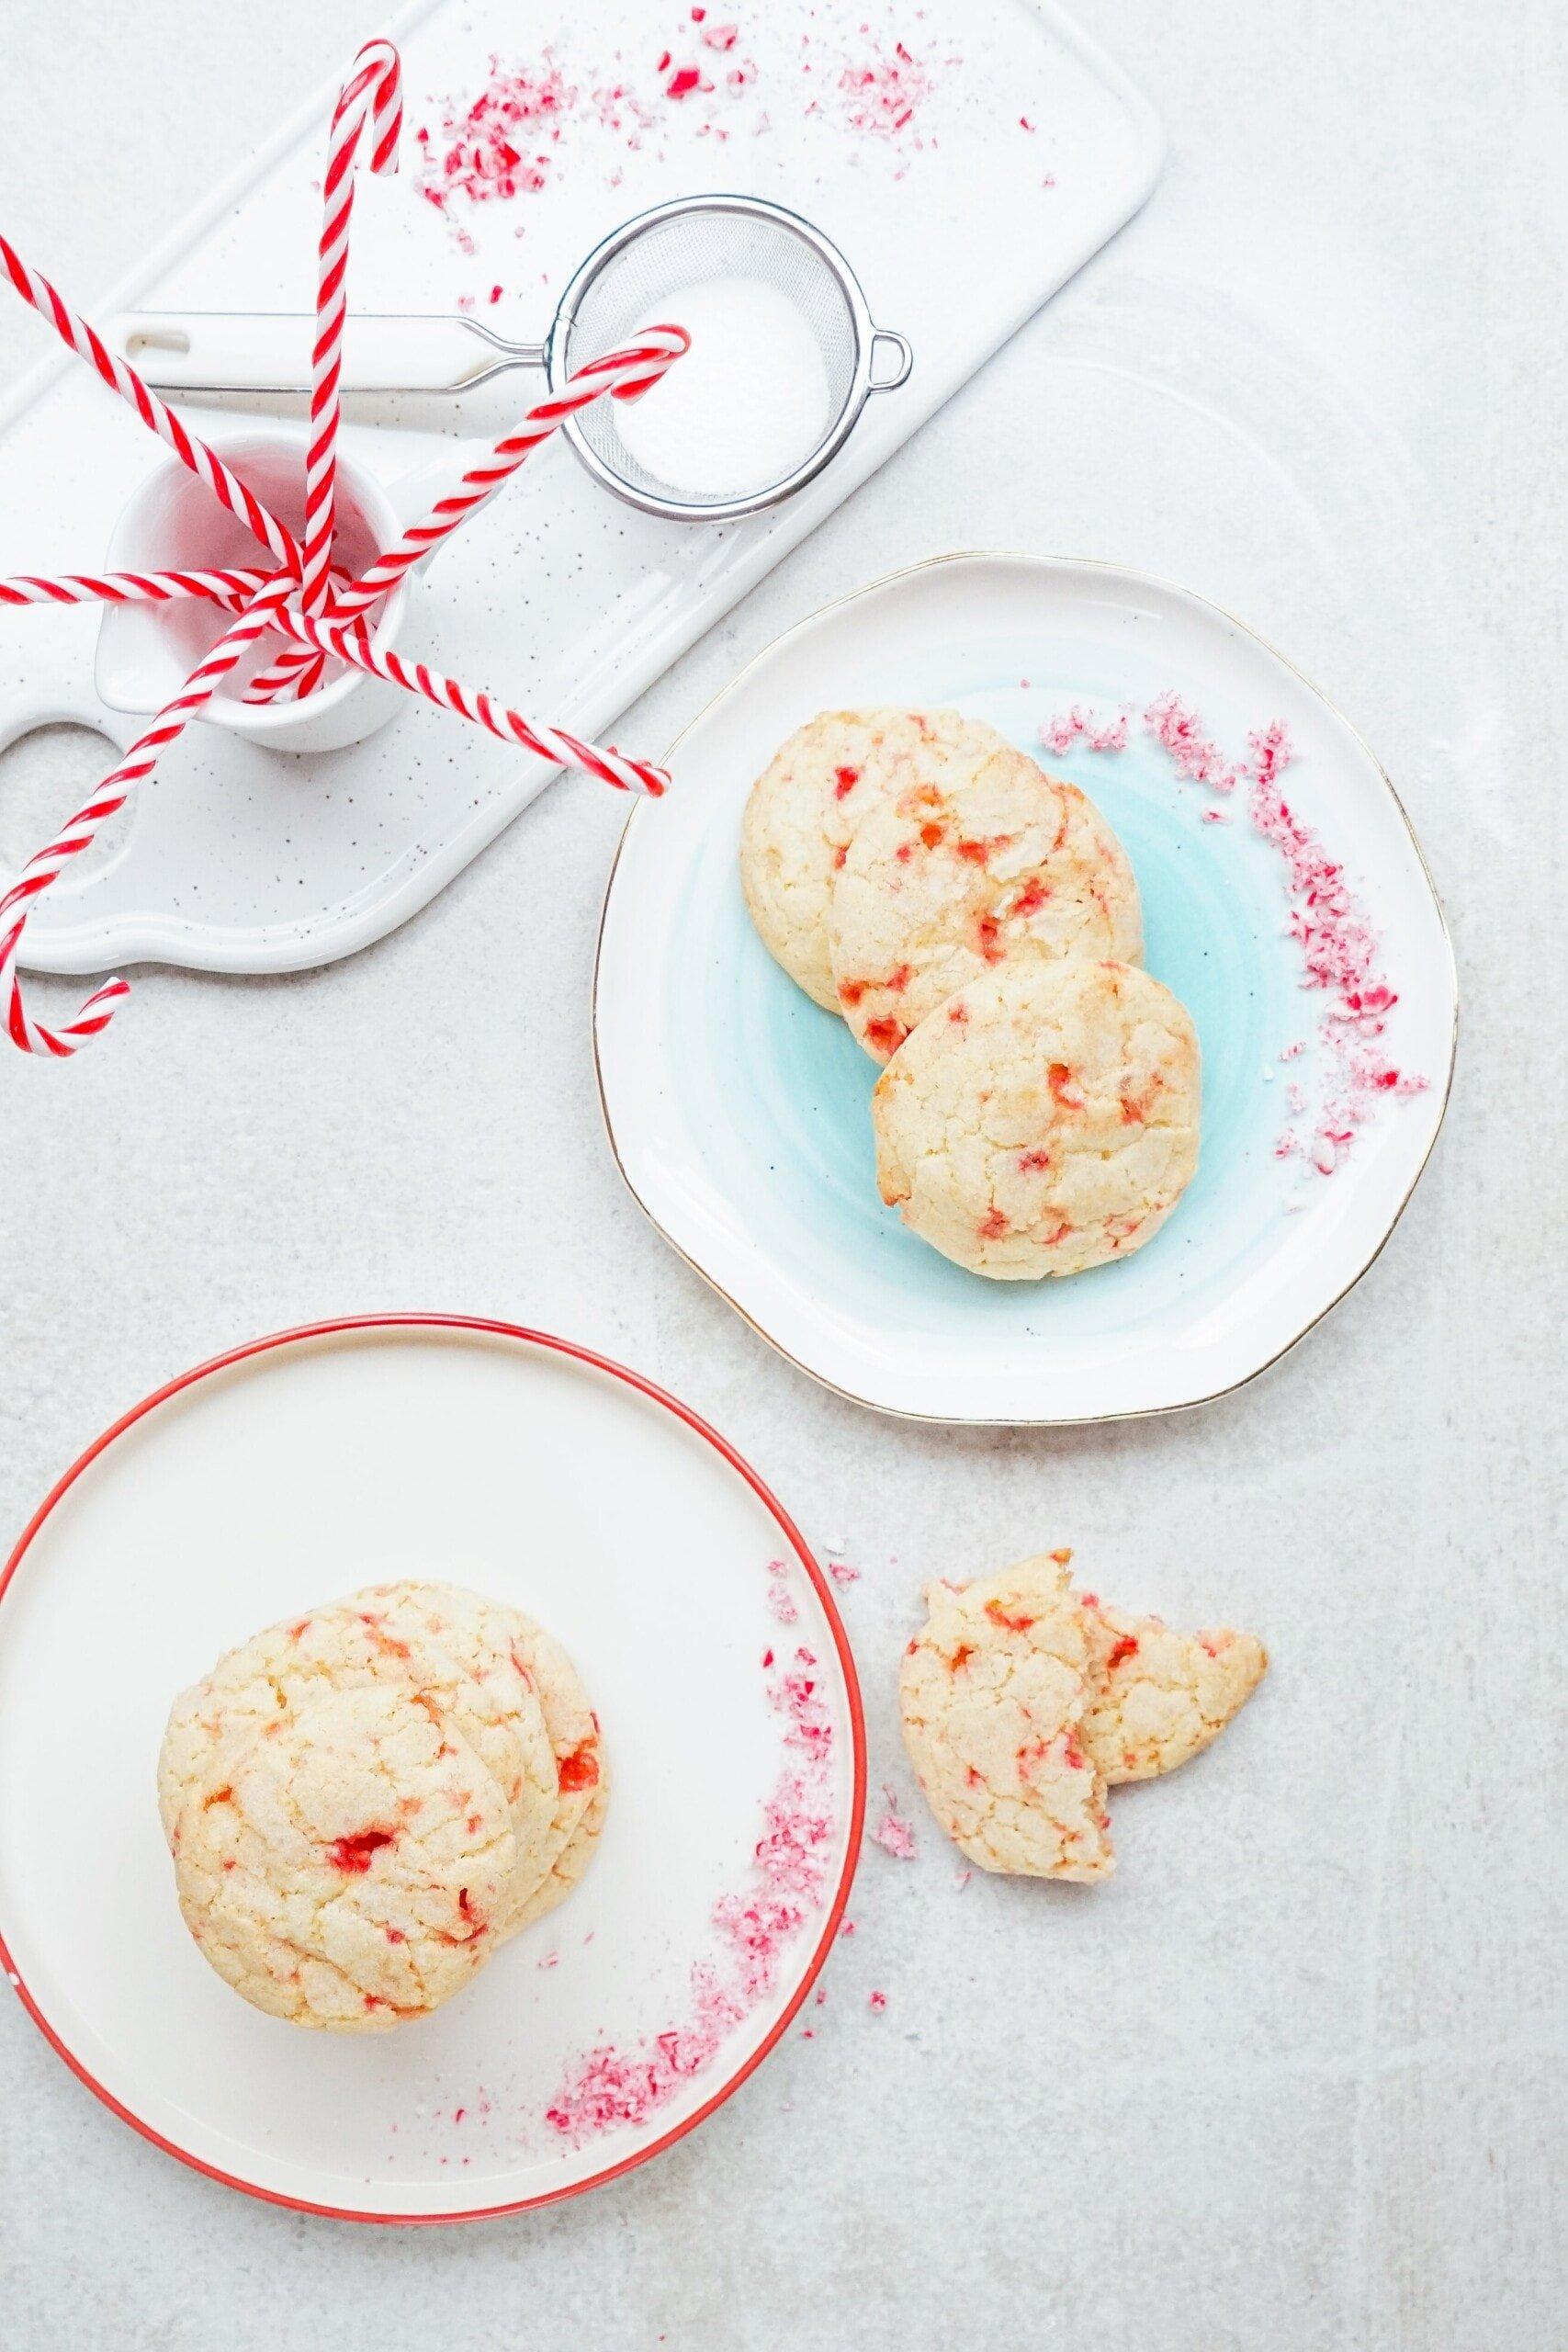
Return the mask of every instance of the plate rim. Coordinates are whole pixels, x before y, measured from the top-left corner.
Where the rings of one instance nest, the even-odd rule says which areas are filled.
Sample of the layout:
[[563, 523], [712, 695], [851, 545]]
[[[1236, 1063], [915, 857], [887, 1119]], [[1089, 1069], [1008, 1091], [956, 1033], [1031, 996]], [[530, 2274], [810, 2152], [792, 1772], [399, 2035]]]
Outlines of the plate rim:
[[605, 1137], [622, 1182], [656, 1234], [775, 1352], [827, 1391], [868, 1410], [921, 1426], [961, 1428], [1081, 1429], [1148, 1419], [1199, 1408], [1241, 1391], [1281, 1361], [1350, 1295], [1381, 1256], [1403, 1218], [1431, 1159], [1448, 1114], [1457, 1063], [1459, 1016], [1458, 967], [1447, 912], [1417, 832], [1392, 777], [1360, 730], [1311, 676], [1263, 634], [1211, 597], [1165, 575], [1100, 558], [1046, 554], [1021, 548], [955, 548], [927, 556], [862, 582], [812, 609], [758, 649], [684, 723], [661, 754], [661, 763], [670, 768], [681, 745], [754, 670], [805, 631], [843, 608], [942, 566], [1001, 563], [1050, 573], [1089, 570], [1193, 604], [1258, 646], [1301, 683], [1352, 738], [1389, 797], [1403, 824], [1435, 913], [1443, 951], [1450, 1012], [1446, 1064], [1431, 1130], [1409, 1183], [1375, 1243], [1343, 1285], [1301, 1327], [1261, 1362], [1217, 1388], [1154, 1404], [1090, 1415], [939, 1413], [863, 1395], [795, 1355], [662, 1226], [628, 1172], [612, 1119], [602, 1059], [600, 991], [610, 910], [624, 853], [637, 818], [648, 813], [642, 802], [633, 807], [617, 840], [604, 893], [595, 943], [592, 994], [592, 1032], [594, 1074]]
[[852, 1772], [845, 1856], [816, 1942], [804, 1962], [800, 1980], [765, 2037], [691, 2115], [647, 2144], [580, 2181], [530, 2196], [448, 2211], [406, 2212], [364, 2210], [296, 2196], [243, 2177], [183, 2147], [130, 2109], [73, 2051], [26, 1984], [0, 1926], [0, 1965], [26, 2014], [66, 2066], [103, 2105], [146, 2141], [193, 2171], [266, 2204], [332, 2220], [382, 2226], [434, 2227], [516, 2215], [580, 2197], [639, 2167], [695, 2131], [761, 2067], [798, 2014], [831, 1949], [851, 1893], [861, 1853], [868, 1780], [867, 1736], [858, 1671], [830, 1583], [796, 1523], [750, 1462], [706, 1419], [650, 1378], [580, 1342], [510, 1320], [434, 1311], [398, 1310], [329, 1318], [276, 1331], [237, 1345], [173, 1377], [120, 1414], [75, 1457], [31, 1514], [0, 1571], [0, 1600], [59, 1503], [105, 1451], [147, 1416], [207, 1378], [293, 1345], [374, 1332], [440, 1331], [507, 1340], [607, 1374], [669, 1412], [714, 1448], [768, 1510], [817, 1591], [843, 1675], [851, 1736]]

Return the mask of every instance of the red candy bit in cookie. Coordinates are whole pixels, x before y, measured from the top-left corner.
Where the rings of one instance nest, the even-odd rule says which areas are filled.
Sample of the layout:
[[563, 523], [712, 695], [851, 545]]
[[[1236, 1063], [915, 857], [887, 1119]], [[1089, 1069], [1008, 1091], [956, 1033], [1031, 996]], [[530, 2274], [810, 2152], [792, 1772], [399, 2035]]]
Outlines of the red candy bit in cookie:
[[907, 989], [913, 975], [911, 967], [906, 963], [901, 963], [889, 973], [884, 984], [890, 993], [901, 993]]
[[600, 1768], [593, 1742], [585, 1741], [558, 1762], [558, 1786], [563, 1792], [572, 1792], [595, 1786], [600, 1779]]
[[[949, 1660], [949, 1670], [955, 1673], [963, 1668], [974, 1653], [974, 1645], [967, 1643], [960, 1645]], [[908, 1647], [911, 1652], [916, 1648], [917, 1645], [912, 1641]]]
[[1069, 1768], [1076, 1771], [1089, 1770], [1088, 1759], [1078, 1741], [1076, 1730], [1069, 1729], [1061, 1734], [1061, 1744], [1064, 1759]]
[[406, 1662], [412, 1656], [410, 1645], [387, 1631], [384, 1618], [367, 1611], [360, 1611], [360, 1619], [369, 1634], [374, 1644], [384, 1654]]
[[1028, 1781], [1035, 1768], [1046, 1754], [1046, 1742], [1037, 1737], [1019, 1747], [1016, 1758], [1019, 1776], [1021, 1781]]
[[853, 765], [840, 765], [835, 771], [835, 797], [842, 801], [860, 781], [861, 770]]
[[1047, 1076], [1050, 1091], [1054, 1099], [1061, 1108], [1073, 1111], [1081, 1111], [1085, 1106], [1085, 1099], [1073, 1083], [1073, 1073], [1069, 1066], [1062, 1063], [1054, 1063], [1049, 1066]]
[[1021, 1154], [1017, 1163], [1021, 1172], [1047, 1172], [1053, 1164], [1051, 1152], [1043, 1148], [1035, 1148]]
[[896, 1052], [910, 1033], [906, 1024], [887, 1015], [872, 1021], [866, 1025], [865, 1035], [871, 1045], [889, 1056]]
[[921, 843], [928, 849], [936, 849], [945, 837], [945, 827], [940, 820], [929, 820], [920, 826], [919, 836]]
[[347, 1874], [361, 1874], [369, 1871], [374, 1854], [395, 1841], [395, 1832], [383, 1829], [370, 1828], [341, 1837], [327, 1848], [327, 1859], [333, 1867]]
[[220, 1788], [209, 1793], [203, 1800], [203, 1809], [209, 1809], [218, 1804], [232, 1802], [232, 1788], [231, 1784], [225, 1784]]
[[1000, 944], [998, 918], [990, 914], [983, 914], [976, 918], [976, 933], [977, 949], [986, 962], [994, 964], [1005, 959], [1006, 951]]
[[1113, 1671], [1127, 1659], [1138, 1654], [1139, 1643], [1137, 1637], [1128, 1634], [1118, 1638], [1109, 1654], [1106, 1662], [1106, 1671]]
[[[1061, 1566], [1069, 1565], [1073, 1556], [1073, 1553], [1070, 1547], [1062, 1547], [1052, 1551], [1049, 1556], [1054, 1563]], [[1092, 1604], [1098, 1606], [1098, 1600]]]
[[396, 1946], [404, 1943], [407, 1939], [403, 1931], [388, 1925], [384, 1929], [384, 1935], [389, 1944]]
[[993, 1240], [1004, 1238], [1010, 1229], [1008, 1219], [1001, 1210], [993, 1204], [976, 1228], [982, 1239]]
[[969, 1016], [967, 1006], [960, 1000], [956, 1000], [948, 1006], [947, 1016], [950, 1023], [962, 1025], [968, 1022]]
[[1030, 877], [1015, 899], [1010, 911], [1013, 916], [1025, 917], [1039, 910], [1053, 894], [1038, 876]]
[[984, 1612], [990, 1622], [1002, 1630], [1020, 1633], [1029, 1630], [1036, 1621], [1032, 1615], [1025, 1614], [1010, 1615], [999, 1601], [994, 1599], [985, 1602]]
[[847, 845], [840, 844], [834, 850], [833, 864], [835, 870], [840, 870], [847, 861], [848, 850]]
[[863, 980], [851, 980], [840, 983], [838, 991], [840, 1002], [852, 1009], [859, 1005], [871, 983]]
[[1128, 1125], [1142, 1124], [1145, 1123], [1146, 1114], [1143, 1103], [1138, 1098], [1123, 1095], [1119, 1099], [1122, 1123]]

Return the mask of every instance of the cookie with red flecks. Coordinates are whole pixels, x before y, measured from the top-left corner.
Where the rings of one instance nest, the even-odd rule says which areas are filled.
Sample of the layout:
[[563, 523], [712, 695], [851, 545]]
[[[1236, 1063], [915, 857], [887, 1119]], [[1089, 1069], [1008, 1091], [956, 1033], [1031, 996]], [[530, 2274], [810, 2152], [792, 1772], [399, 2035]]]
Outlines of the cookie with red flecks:
[[1093, 1883], [1113, 1869], [1103, 1773], [1084, 1742], [1082, 1726], [1090, 1698], [1089, 1644], [1083, 1612], [1070, 1589], [1065, 1554], [1034, 1557], [958, 1589], [940, 1581], [927, 1588], [928, 1622], [907, 1647], [900, 1672], [900, 1711], [906, 1748], [935, 1819], [970, 1860], [990, 1871]]
[[919, 785], [936, 786], [972, 772], [1004, 742], [993, 728], [952, 710], [919, 712], [881, 707], [822, 712], [792, 733], [753, 786], [742, 822], [739, 872], [754, 925], [773, 956], [809, 996], [830, 1012], [840, 1010], [829, 956], [829, 913], [834, 885], [860, 824], [888, 795]]
[[1201, 1056], [1192, 1019], [1169, 990], [1141, 968], [1114, 961], [1021, 961], [963, 988], [930, 1014], [896, 1053], [874, 1090], [873, 1113], [879, 1190], [917, 1234], [954, 1262], [990, 1278], [1018, 1280], [1077, 1273], [1143, 1248], [1169, 1216], [1199, 1165]]
[[477, 1693], [482, 1724], [502, 1725], [506, 1739], [498, 1755], [483, 1733], [475, 1741], [495, 1771], [512, 1807], [517, 1852], [514, 1900], [501, 1926], [508, 1933], [555, 1866], [560, 1841], [556, 1822], [559, 1807], [558, 1772], [539, 1679], [523, 1652], [518, 1611], [484, 1595], [448, 1583], [408, 1580], [364, 1589], [344, 1604], [402, 1638], [416, 1660], [433, 1647], [455, 1663], [470, 1695]]
[[858, 826], [834, 883], [829, 928], [830, 961], [839, 1010], [873, 1058], [884, 1062], [938, 1004], [972, 980], [1029, 963], [1075, 956], [1136, 963], [1143, 950], [1137, 887], [1125, 851], [1100, 813], [1078, 788], [1050, 776], [1024, 754], [1004, 744], [966, 774], [943, 778], [925, 775], [886, 795]]
[[381, 2031], [429, 2012], [469, 1983], [495, 1946], [497, 1923], [513, 1896], [516, 1858], [509, 1808], [493, 1779], [466, 1740], [396, 1682], [369, 1682], [346, 1689], [323, 1685], [272, 1725], [204, 1752], [182, 1791], [170, 1832], [178, 1902], [192, 1936], [213, 1968], [254, 2007], [297, 2024], [342, 2032]]
[[1081, 1600], [1089, 1648], [1092, 1696], [1082, 1723], [1082, 1743], [1111, 1784], [1165, 1775], [1203, 1749], [1219, 1735], [1258, 1687], [1268, 1667], [1268, 1652], [1257, 1636], [1226, 1627], [1180, 1634], [1155, 1616], [1134, 1616], [1085, 1594]]
[[275, 1624], [224, 1655], [201, 1682], [176, 1698], [168, 1721], [159, 1764], [160, 1810], [168, 1835], [178, 1802], [204, 1758], [249, 1732], [273, 1736], [301, 1704], [327, 1690], [378, 1686], [405, 1690], [471, 1747], [499, 1786], [512, 1814], [516, 1865], [513, 1909], [519, 1911], [555, 1860], [554, 1825], [558, 1804], [555, 1762], [539, 1695], [513, 1661], [511, 1625], [490, 1623], [497, 1605], [454, 1587], [409, 1581], [363, 1590]]

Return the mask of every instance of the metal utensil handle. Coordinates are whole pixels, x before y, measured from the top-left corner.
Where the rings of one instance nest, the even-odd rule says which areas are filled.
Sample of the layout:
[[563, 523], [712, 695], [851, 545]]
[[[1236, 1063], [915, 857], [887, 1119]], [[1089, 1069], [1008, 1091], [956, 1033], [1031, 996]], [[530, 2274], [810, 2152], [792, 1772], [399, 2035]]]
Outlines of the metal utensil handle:
[[[308, 313], [241, 313], [187, 311], [123, 312], [107, 322], [106, 340], [159, 390], [176, 391], [308, 391], [315, 320]], [[469, 389], [508, 368], [543, 366], [542, 345], [507, 342], [479, 320], [457, 313], [443, 315], [357, 313], [347, 320], [341, 385], [344, 391], [412, 391], [452, 393]]]

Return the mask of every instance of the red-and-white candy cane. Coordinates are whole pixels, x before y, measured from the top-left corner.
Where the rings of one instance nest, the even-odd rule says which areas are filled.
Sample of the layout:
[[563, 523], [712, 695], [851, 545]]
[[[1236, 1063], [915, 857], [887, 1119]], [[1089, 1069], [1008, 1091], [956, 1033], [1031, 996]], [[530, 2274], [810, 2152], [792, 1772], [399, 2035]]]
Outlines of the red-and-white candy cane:
[[[570, 417], [606, 395], [626, 401], [642, 396], [690, 346], [690, 335], [677, 325], [658, 325], [642, 330], [637, 343], [590, 362], [573, 373], [559, 392], [536, 406], [417, 523], [349, 588], [333, 595], [330, 616], [338, 621], [364, 612], [390, 592], [406, 572], [497, 492], [540, 445], [553, 435]], [[266, 703], [320, 655], [289, 650], [250, 684], [243, 699], [249, 704]], [[296, 690], [302, 694], [310, 688], [300, 677]]]
[[152, 772], [161, 754], [208, 701], [254, 641], [271, 627], [286, 599], [298, 589], [297, 580], [291, 572], [275, 575], [115, 768], [56, 837], [30, 860], [17, 882], [0, 899], [0, 1001], [13, 1044], [32, 1054], [64, 1058], [108, 1026], [119, 1003], [130, 994], [129, 984], [116, 974], [89, 994], [73, 1020], [54, 1029], [37, 1021], [27, 1007], [16, 965], [30, 910], [73, 859], [90, 846], [102, 826], [123, 808], [132, 790]]
[[184, 464], [214, 492], [225, 508], [244, 523], [281, 564], [298, 571], [302, 560], [299, 544], [255, 495], [207, 444], [192, 434], [129, 363], [109, 350], [93, 327], [68, 306], [52, 284], [24, 263], [4, 234], [0, 232], [0, 265], [17, 293], [52, 326], [68, 346], [91, 366], [107, 385], [127, 401], [148, 426], [175, 451]]
[[0, 605], [24, 606], [34, 605], [73, 605], [86, 603], [165, 602], [183, 599], [204, 599], [236, 608], [245, 605], [275, 575], [271, 571], [243, 569], [144, 571], [114, 571], [96, 574], [22, 575], [0, 579]]
[[562, 765], [578, 765], [616, 788], [661, 797], [670, 780], [666, 769], [631, 758], [609, 746], [596, 746], [567, 731], [535, 723], [498, 703], [489, 692], [470, 690], [419, 662], [407, 662], [391, 650], [372, 645], [361, 620], [307, 615], [291, 605], [287, 623], [320, 650], [468, 719], [498, 737]]
[[[323, 220], [319, 243], [316, 334], [313, 348], [302, 554], [302, 594], [305, 609], [315, 613], [326, 608], [334, 531], [337, 449], [341, 407], [339, 390], [347, 303], [347, 266], [357, 162], [367, 130], [370, 134], [369, 170], [378, 175], [395, 172], [402, 116], [400, 62], [395, 47], [378, 39], [361, 48], [333, 111], [323, 189]], [[321, 657], [312, 656], [319, 675]]]

